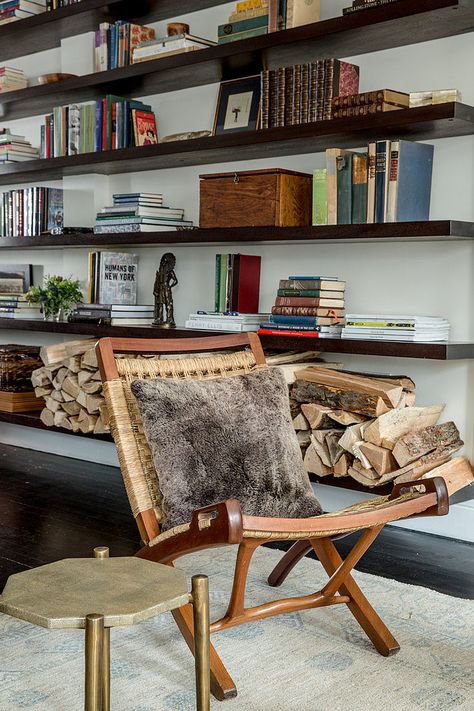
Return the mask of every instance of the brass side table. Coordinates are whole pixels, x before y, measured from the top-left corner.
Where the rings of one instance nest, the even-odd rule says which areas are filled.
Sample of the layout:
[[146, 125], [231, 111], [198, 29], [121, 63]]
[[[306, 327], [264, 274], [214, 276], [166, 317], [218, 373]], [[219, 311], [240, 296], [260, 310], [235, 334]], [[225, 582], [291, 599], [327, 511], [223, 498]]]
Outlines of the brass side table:
[[85, 711], [110, 711], [110, 628], [132, 625], [192, 602], [194, 613], [196, 684], [196, 711], [210, 711], [209, 632], [209, 603], [208, 580], [206, 576], [195, 576], [192, 580], [192, 592], [189, 593], [184, 573], [176, 568], [132, 557], [110, 558], [108, 548], [96, 548], [92, 559], [67, 559], [10, 576], [0, 598], [0, 612], [48, 629], [85, 628]]

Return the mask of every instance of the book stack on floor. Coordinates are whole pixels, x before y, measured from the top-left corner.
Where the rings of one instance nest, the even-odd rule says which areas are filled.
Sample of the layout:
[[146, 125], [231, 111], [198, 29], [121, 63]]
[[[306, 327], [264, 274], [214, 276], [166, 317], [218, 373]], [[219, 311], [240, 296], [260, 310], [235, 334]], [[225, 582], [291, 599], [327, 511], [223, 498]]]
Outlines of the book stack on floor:
[[46, 0], [2, 0], [0, 3], [0, 25], [7, 24], [21, 19], [25, 19], [41, 13], [46, 10]]
[[384, 5], [390, 4], [399, 0], [353, 0], [352, 6], [343, 9], [343, 15], [347, 15], [355, 13], [361, 11], [378, 7]]
[[130, 65], [132, 61], [133, 52], [141, 43], [151, 41], [155, 39], [155, 31], [153, 28], [135, 24], [125, 21], [120, 20], [113, 24], [106, 22], [100, 24], [99, 29], [95, 33], [95, 72], [110, 70]]
[[140, 101], [127, 99], [112, 95], [107, 96], [94, 102], [56, 107], [53, 112], [45, 117], [45, 123], [41, 127], [41, 143], [40, 156], [45, 159], [138, 146], [157, 144], [158, 140], [155, 115], [150, 106]]
[[264, 70], [261, 75], [262, 93], [261, 128], [281, 127], [331, 119], [333, 110], [332, 105], [334, 97], [358, 94], [359, 88], [359, 66], [335, 59], [328, 59], [269, 70]]
[[0, 195], [0, 227], [1, 235], [7, 237], [23, 237], [38, 236], [63, 226], [64, 207], [63, 202], [63, 190], [56, 188], [32, 187], [5, 192]]
[[30, 304], [26, 299], [26, 294], [16, 294], [0, 293], [0, 318], [9, 318], [19, 320], [42, 319], [41, 306], [40, 304]]
[[456, 89], [449, 89], [445, 90], [438, 90], [415, 92], [410, 93], [409, 98], [409, 104], [410, 108], [414, 108], [434, 105], [455, 102], [462, 102], [462, 95], [460, 91]]
[[358, 153], [336, 148], [326, 150], [326, 168], [314, 170], [313, 211], [313, 225], [355, 224], [418, 221], [429, 221], [434, 147], [431, 145], [402, 140], [369, 142], [368, 152]]
[[127, 193], [113, 195], [113, 206], [102, 208], [97, 215], [94, 231], [97, 234], [103, 234], [124, 232], [129, 233], [164, 231], [169, 231], [188, 228], [192, 228], [193, 222], [184, 220], [184, 209], [163, 206], [163, 199], [161, 194], [145, 193]]
[[297, 336], [319, 338], [338, 338], [341, 334], [345, 310], [345, 293], [346, 283], [335, 277], [317, 276], [291, 276], [286, 280], [280, 280], [277, 296], [269, 321], [261, 323], [258, 333], [264, 335]]
[[9, 67], [0, 67], [0, 93], [8, 92], [26, 88], [28, 85], [28, 81], [23, 71], [24, 70], [16, 69]]
[[37, 148], [33, 147], [29, 141], [23, 136], [12, 135], [9, 129], [0, 129], [0, 164], [5, 164], [33, 160], [39, 158], [39, 152]]
[[133, 51], [132, 60], [133, 64], [139, 63], [176, 54], [186, 53], [208, 48], [216, 45], [217, 43], [213, 41], [186, 33], [167, 36], [140, 43]]
[[335, 96], [332, 101], [332, 118], [352, 118], [360, 116], [365, 116], [408, 108], [410, 105], [410, 95], [407, 93], [386, 89], [377, 90], [345, 96]]
[[342, 338], [349, 339], [355, 339], [389, 341], [430, 342], [445, 342], [449, 341], [450, 326], [449, 321], [440, 317], [431, 317], [408, 315], [371, 314], [348, 314], [346, 318], [346, 324], [342, 332]]
[[234, 332], [241, 332], [258, 331], [262, 319], [268, 318], [268, 314], [242, 314], [235, 312], [224, 313], [212, 312], [198, 312], [190, 314], [188, 319], [185, 323], [185, 328], [200, 330], [210, 330]]
[[137, 305], [92, 303], [78, 306], [73, 312], [69, 318], [70, 322], [92, 323], [101, 325], [124, 326], [139, 326], [152, 325], [154, 318], [154, 305]]
[[229, 43], [237, 40], [255, 37], [269, 33], [292, 28], [320, 21], [320, 0], [244, 0], [237, 3], [234, 10], [229, 17], [228, 23], [218, 26], [218, 32], [219, 44]]

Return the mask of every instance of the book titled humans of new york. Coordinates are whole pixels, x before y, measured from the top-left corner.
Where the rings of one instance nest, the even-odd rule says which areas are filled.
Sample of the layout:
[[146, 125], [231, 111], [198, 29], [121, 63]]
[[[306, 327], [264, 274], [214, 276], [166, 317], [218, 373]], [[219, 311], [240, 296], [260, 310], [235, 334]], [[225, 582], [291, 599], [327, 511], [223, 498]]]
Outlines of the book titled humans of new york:
[[100, 299], [100, 303], [107, 304], [135, 305], [137, 301], [138, 256], [134, 254], [124, 253], [103, 252], [101, 256]]

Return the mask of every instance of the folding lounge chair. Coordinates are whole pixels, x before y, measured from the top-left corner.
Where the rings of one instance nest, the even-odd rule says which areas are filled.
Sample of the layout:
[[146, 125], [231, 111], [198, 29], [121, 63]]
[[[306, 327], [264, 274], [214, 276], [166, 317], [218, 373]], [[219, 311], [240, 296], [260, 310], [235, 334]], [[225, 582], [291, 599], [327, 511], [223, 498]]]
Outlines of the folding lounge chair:
[[[129, 500], [144, 544], [138, 556], [159, 563], [172, 564], [182, 556], [198, 550], [230, 544], [238, 545], [233, 587], [226, 615], [211, 624], [211, 633], [281, 613], [339, 604], [346, 605], [381, 655], [388, 656], [398, 651], [399, 645], [351, 576], [351, 571], [387, 523], [420, 515], [440, 516], [448, 513], [449, 505], [448, 491], [443, 479], [436, 478], [394, 487], [392, 494], [360, 503], [338, 512], [305, 519], [255, 517], [243, 514], [238, 500], [231, 499], [196, 511], [188, 523], [160, 533], [160, 524], [163, 520], [159, 482], [148, 443], [145, 438], [137, 403], [129, 387], [135, 379], [154, 378], [198, 378], [231, 377], [267, 367], [258, 335], [250, 333], [212, 337], [144, 340], [140, 339], [101, 339], [96, 346], [111, 427]], [[248, 570], [254, 551], [265, 542], [286, 540], [296, 541], [269, 578], [270, 585], [278, 585], [306, 552], [312, 547], [330, 578], [325, 586], [315, 594], [280, 600], [250, 608], [245, 608], [244, 597]], [[236, 695], [236, 687], [213, 647], [211, 653], [211, 684], [214, 695], [221, 700]], [[188, 605], [172, 613], [191, 651], [193, 647], [192, 608]], [[336, 550], [333, 539], [357, 531], [362, 533], [344, 562]], [[188, 354], [185, 358], [165, 359], [139, 355]]]

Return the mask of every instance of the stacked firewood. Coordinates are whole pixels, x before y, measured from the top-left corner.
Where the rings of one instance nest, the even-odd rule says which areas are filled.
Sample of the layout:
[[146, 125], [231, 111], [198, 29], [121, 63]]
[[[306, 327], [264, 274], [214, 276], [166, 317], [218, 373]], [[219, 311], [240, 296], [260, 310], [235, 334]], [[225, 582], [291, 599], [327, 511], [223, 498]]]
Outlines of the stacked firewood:
[[45, 366], [36, 370], [32, 373], [32, 382], [37, 397], [44, 399], [45, 406], [40, 415], [42, 422], [49, 427], [57, 427], [76, 432], [100, 434], [108, 432], [107, 418], [102, 391], [102, 385], [94, 346], [96, 341], [88, 340], [61, 343], [43, 347], [39, 354]]
[[437, 424], [445, 406], [416, 407], [415, 383], [407, 376], [365, 376], [351, 372], [309, 367], [297, 371], [290, 389], [290, 400], [294, 426], [304, 453], [304, 460], [307, 471], [318, 476], [351, 477], [364, 486], [373, 488], [389, 483], [404, 483], [416, 480], [450, 460], [452, 455], [464, 446], [454, 421]]

